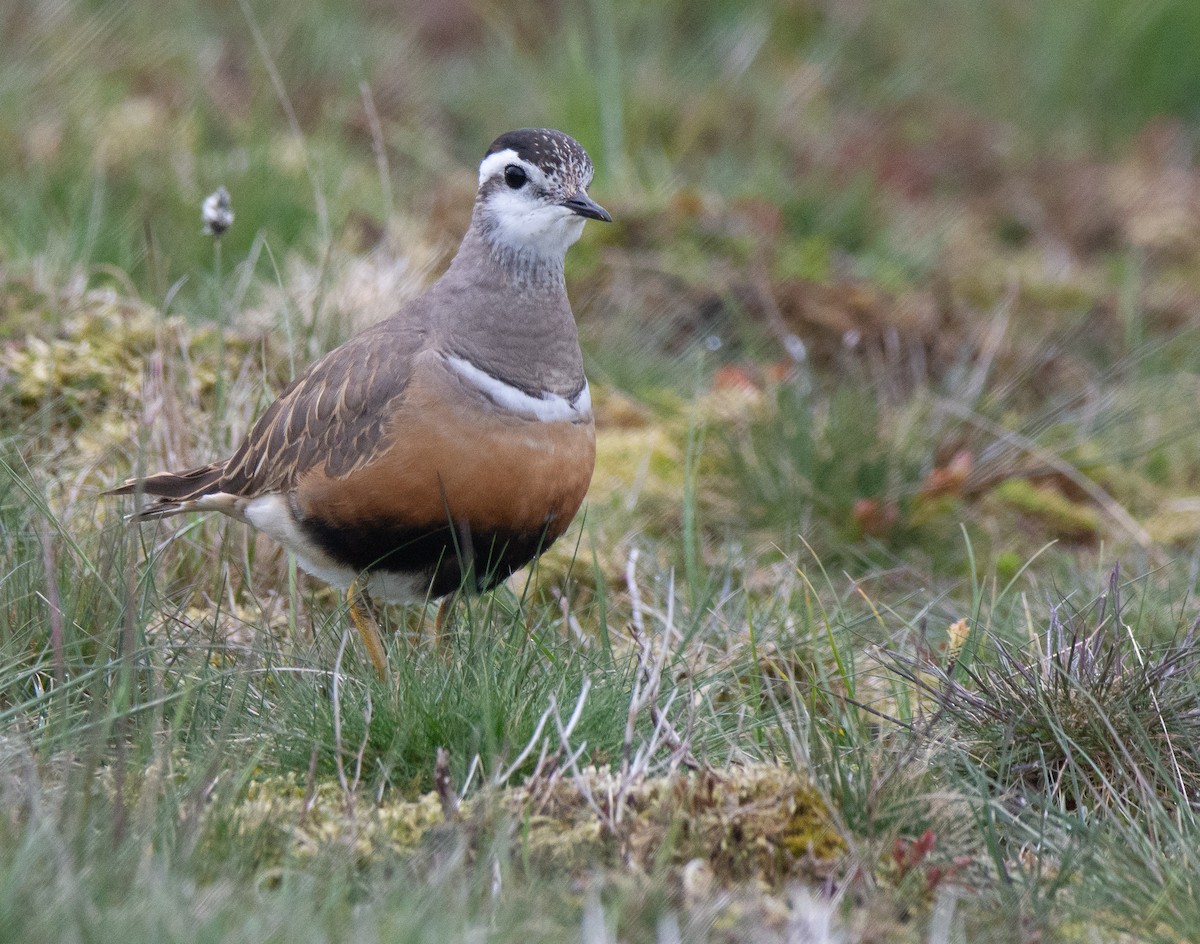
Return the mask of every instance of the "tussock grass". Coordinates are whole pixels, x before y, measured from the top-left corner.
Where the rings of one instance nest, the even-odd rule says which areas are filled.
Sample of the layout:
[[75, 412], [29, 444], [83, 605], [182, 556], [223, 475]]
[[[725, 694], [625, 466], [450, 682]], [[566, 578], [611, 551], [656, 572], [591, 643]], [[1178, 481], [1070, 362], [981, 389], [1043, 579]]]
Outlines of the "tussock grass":
[[1192, 756], [1200, 710], [1194, 626], [1162, 644], [1140, 644], [1136, 608], [1132, 616], [1118, 569], [1113, 570], [1104, 594], [1083, 608], [1066, 599], [1051, 605], [1045, 631], [1023, 644], [1011, 645], [998, 638], [985, 651], [979, 644], [944, 666], [908, 661], [904, 676], [930, 696], [939, 720], [952, 725], [963, 749], [1007, 791], [1018, 793], [1026, 803], [1031, 795], [1066, 810], [1122, 805], [1136, 796], [1185, 799], [1196, 792], [1197, 759]]

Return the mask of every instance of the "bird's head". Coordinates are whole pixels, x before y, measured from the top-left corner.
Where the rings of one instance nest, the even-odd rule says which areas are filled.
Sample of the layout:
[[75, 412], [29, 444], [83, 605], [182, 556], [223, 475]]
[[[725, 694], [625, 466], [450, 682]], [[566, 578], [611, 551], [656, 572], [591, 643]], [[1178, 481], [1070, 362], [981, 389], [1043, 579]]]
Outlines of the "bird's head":
[[562, 132], [548, 129], [523, 129], [506, 133], [494, 141], [480, 165], [475, 219], [495, 252], [530, 265], [561, 264], [567, 248], [579, 238], [586, 219], [611, 221], [611, 215], [588, 196], [586, 189], [592, 179], [594, 169], [590, 158], [578, 142]]

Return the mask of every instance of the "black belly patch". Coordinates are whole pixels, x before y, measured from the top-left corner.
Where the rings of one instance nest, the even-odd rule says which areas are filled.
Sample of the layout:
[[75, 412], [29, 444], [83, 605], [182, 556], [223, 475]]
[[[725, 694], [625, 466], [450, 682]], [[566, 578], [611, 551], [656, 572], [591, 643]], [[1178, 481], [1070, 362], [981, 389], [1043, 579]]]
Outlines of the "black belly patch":
[[305, 534], [332, 559], [359, 572], [384, 572], [418, 576], [428, 580], [430, 598], [439, 598], [462, 587], [465, 570], [474, 570], [473, 587], [478, 592], [489, 590], [547, 549], [555, 540], [548, 535], [549, 524], [539, 530], [514, 532], [493, 530], [476, 532], [465, 526], [414, 527], [389, 521], [357, 521], [352, 525], [335, 525], [314, 516], [301, 518], [299, 523]]

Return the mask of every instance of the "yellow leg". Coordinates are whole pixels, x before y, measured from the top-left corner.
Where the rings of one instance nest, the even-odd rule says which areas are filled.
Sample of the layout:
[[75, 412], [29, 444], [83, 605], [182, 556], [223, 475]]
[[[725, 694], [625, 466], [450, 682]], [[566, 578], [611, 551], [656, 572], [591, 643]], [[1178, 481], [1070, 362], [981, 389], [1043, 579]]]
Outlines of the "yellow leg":
[[433, 645], [435, 650], [440, 649], [446, 622], [457, 598], [457, 593], [451, 593], [443, 599], [439, 606], [435, 620], [433, 638]]
[[372, 612], [370, 598], [358, 579], [350, 585], [347, 594], [347, 599], [350, 617], [361, 637], [364, 645], [380, 679], [387, 679], [387, 665], [385, 652], [378, 624]]

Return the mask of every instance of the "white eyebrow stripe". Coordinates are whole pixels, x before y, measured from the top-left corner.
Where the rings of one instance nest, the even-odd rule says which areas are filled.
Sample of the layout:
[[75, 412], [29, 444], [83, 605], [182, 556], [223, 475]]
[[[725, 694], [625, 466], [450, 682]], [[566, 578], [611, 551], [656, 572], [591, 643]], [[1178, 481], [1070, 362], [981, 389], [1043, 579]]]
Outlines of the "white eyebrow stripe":
[[558, 394], [546, 391], [537, 396], [532, 396], [477, 367], [466, 359], [451, 355], [442, 355], [445, 362], [457, 375], [486, 396], [498, 406], [526, 418], [544, 422], [575, 422], [587, 419], [593, 414], [589, 388], [586, 381], [581, 391], [570, 400]]
[[512, 163], [523, 163], [515, 150], [509, 148], [489, 155], [481, 162], [479, 170], [479, 184], [481, 185], [497, 173], [501, 169]]

